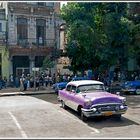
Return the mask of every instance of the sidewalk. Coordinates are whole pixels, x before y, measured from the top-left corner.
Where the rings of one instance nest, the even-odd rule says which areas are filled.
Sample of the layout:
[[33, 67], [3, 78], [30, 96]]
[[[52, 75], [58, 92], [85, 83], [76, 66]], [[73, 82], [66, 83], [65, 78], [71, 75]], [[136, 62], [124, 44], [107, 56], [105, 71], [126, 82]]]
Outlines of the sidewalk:
[[33, 88], [29, 88], [25, 91], [20, 91], [20, 88], [17, 88], [13, 87], [15, 88], [9, 87], [5, 88], [0, 90], [0, 96], [4, 96], [19, 95], [26, 95], [41, 94], [49, 94], [50, 92], [50, 94], [54, 93], [55, 95], [55, 91], [50, 87], [44, 88], [41, 87], [38, 91], [36, 88], [36, 90]]

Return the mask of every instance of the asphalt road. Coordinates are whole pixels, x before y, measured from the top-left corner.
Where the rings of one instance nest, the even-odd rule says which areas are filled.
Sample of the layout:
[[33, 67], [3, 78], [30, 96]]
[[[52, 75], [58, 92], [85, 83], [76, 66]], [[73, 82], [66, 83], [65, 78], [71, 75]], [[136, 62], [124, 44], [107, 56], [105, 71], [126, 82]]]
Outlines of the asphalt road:
[[0, 134], [0, 138], [84, 138], [124, 138], [131, 138], [140, 137], [140, 101], [140, 96], [130, 95], [132, 96], [127, 96], [128, 106], [129, 106], [128, 113], [124, 114], [121, 121], [116, 120], [113, 118], [103, 118], [91, 119], [86, 122], [81, 121], [80, 117], [78, 116], [76, 112], [70, 109], [65, 110], [62, 108], [57, 100], [57, 94], [41, 94], [39, 95], [25, 96], [14, 96], [0, 97]]

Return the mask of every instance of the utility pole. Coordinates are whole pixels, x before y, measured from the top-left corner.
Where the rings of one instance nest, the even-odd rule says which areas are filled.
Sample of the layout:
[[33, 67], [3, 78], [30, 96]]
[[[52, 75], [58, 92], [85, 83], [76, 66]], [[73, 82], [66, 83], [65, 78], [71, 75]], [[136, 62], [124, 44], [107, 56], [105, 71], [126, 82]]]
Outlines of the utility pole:
[[54, 63], [55, 69], [54, 67], [55, 72], [55, 76], [57, 76], [57, 56], [56, 58], [57, 52], [57, 31], [56, 18], [56, 12], [54, 10], [54, 36], [55, 40], [54, 51]]

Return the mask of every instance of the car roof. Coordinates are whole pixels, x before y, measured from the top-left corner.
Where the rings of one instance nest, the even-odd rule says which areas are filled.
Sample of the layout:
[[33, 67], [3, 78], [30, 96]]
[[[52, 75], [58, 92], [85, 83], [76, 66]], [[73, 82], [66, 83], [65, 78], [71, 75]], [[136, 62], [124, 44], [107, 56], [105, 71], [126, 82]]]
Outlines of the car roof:
[[96, 84], [102, 84], [104, 83], [99, 81], [93, 80], [80, 80], [76, 81], [72, 81], [67, 84], [68, 86], [69, 84], [72, 85], [78, 86], [83, 85]]
[[73, 77], [72, 80], [88, 80], [88, 78], [86, 77]]

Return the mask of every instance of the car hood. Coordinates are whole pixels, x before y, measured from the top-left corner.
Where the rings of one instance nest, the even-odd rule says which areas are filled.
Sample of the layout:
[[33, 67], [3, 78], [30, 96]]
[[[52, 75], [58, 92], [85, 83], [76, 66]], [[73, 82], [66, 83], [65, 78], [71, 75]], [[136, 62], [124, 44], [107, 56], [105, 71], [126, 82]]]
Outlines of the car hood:
[[93, 93], [82, 93], [83, 99], [84, 97], [86, 101], [86, 99], [91, 99], [89, 100], [93, 101], [94, 104], [99, 104], [102, 103], [100, 104], [105, 103], [120, 103], [123, 101], [121, 100], [125, 98], [124, 97], [109, 93], [110, 92], [93, 92], [95, 93], [91, 92]]

